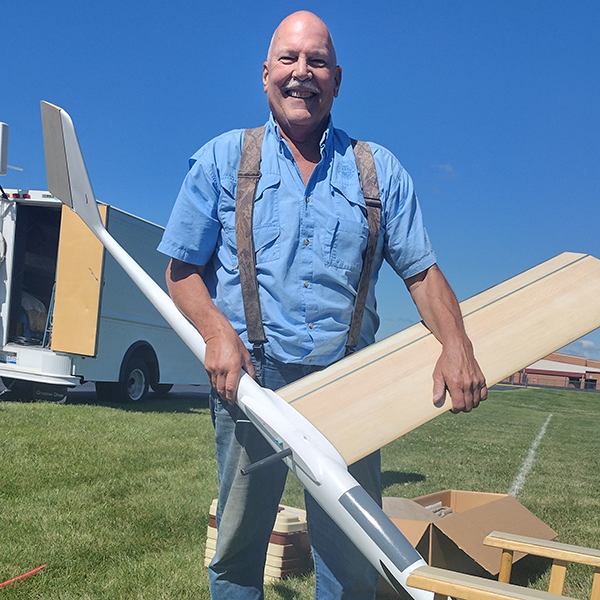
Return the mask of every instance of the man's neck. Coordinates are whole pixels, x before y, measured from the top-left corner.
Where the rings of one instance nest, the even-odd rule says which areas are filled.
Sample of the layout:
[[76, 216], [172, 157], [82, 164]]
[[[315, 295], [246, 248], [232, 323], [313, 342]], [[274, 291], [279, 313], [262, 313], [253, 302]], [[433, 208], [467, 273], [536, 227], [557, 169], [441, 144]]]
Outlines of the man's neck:
[[305, 185], [306, 185], [315, 167], [321, 161], [321, 150], [320, 145], [324, 132], [327, 128], [329, 118], [324, 123], [317, 128], [307, 132], [304, 128], [298, 127], [285, 127], [278, 123], [279, 128], [281, 135], [287, 142], [299, 168]]

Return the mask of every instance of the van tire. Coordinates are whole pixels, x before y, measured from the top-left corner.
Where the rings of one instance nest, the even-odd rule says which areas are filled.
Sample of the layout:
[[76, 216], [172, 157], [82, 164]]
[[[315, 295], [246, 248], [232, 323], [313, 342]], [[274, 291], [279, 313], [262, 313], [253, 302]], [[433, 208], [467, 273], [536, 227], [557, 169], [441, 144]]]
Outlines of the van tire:
[[137, 402], [145, 400], [148, 394], [150, 378], [150, 372], [146, 362], [139, 358], [133, 357], [128, 362], [125, 369], [122, 372], [120, 380], [118, 383], [118, 399], [123, 402]]

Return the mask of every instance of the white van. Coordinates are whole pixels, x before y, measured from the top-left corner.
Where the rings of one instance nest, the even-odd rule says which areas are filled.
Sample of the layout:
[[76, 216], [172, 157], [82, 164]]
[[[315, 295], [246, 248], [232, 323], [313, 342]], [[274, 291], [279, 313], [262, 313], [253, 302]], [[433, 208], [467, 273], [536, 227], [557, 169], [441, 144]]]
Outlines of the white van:
[[[165, 393], [174, 384], [209, 385], [204, 368], [75, 213], [46, 191], [7, 189], [0, 203], [0, 376], [14, 398], [64, 401], [68, 388], [86, 382], [95, 382], [98, 397], [108, 400], [143, 400], [149, 389]], [[161, 227], [108, 205], [100, 205], [100, 211], [108, 230], [154, 280], [163, 285], [168, 258], [156, 250], [162, 234]]]

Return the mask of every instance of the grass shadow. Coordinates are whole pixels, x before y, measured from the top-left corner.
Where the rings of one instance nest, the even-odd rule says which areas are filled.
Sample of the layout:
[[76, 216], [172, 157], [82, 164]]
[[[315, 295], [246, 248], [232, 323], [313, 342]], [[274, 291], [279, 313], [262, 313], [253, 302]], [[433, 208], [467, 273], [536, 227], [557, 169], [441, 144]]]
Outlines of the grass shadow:
[[188, 413], [208, 409], [208, 394], [205, 386], [178, 386], [167, 394], [160, 394], [150, 391], [146, 400], [142, 402], [134, 402], [124, 403], [99, 400], [94, 389], [81, 390], [77, 388], [68, 392], [67, 404], [74, 405], [104, 406], [128, 412], [145, 413]]
[[394, 471], [383, 471], [381, 481], [383, 490], [384, 490], [396, 484], [400, 484], [400, 485], [425, 481], [426, 477], [419, 473], [409, 473]]
[[312, 567], [309, 571], [303, 575], [291, 576], [283, 580], [269, 584], [265, 589], [265, 598], [271, 599], [275, 598], [278, 600], [296, 600], [302, 597], [309, 597], [313, 595], [314, 587], [314, 571]]
[[512, 568], [510, 582], [513, 584], [525, 587], [535, 583], [544, 576], [547, 571], [551, 568], [552, 563], [551, 559], [531, 555], [527, 555], [515, 563]]
[[295, 600], [300, 597], [300, 592], [288, 586], [283, 583], [272, 583], [271, 586], [273, 592], [282, 600]]

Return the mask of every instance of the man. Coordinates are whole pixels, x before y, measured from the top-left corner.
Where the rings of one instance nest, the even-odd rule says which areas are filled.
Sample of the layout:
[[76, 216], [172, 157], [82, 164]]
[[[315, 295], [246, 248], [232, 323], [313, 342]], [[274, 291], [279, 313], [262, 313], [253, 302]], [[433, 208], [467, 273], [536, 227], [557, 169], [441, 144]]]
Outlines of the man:
[[[195, 153], [159, 249], [172, 257], [166, 283], [175, 302], [197, 327], [207, 343], [205, 366], [212, 384], [211, 407], [215, 429], [219, 481], [218, 544], [209, 572], [213, 599], [262, 598], [262, 581], [266, 550], [286, 476], [286, 467], [281, 463], [241, 477], [239, 469], [271, 453], [271, 449], [234, 403], [241, 368], [274, 390], [343, 357], [368, 235], [365, 202], [349, 137], [332, 125], [330, 110], [340, 88], [342, 73], [327, 26], [312, 13], [300, 11], [285, 18], [274, 33], [263, 70], [263, 82], [271, 114], [261, 146], [260, 178], [255, 195], [253, 235], [258, 286], [266, 343], [254, 347], [248, 340], [240, 282], [235, 206], [244, 130], [232, 131], [213, 140]], [[406, 283], [425, 323], [444, 346], [433, 376], [433, 402], [439, 402], [448, 390], [455, 412], [472, 410], [487, 394], [484, 379], [467, 338], [456, 299], [435, 262], [410, 178], [390, 152], [370, 143], [376, 167], [381, 203], [379, 237], [358, 348], [371, 344], [378, 324], [373, 287], [384, 256]], [[317, 598], [372, 599], [378, 575], [310, 496], [305, 497], [315, 566]], [[381, 502], [379, 452], [350, 466], [350, 471], [377, 501]]]

